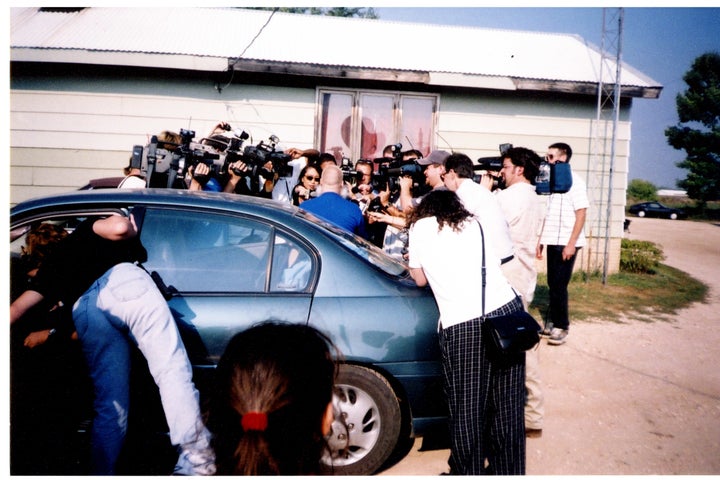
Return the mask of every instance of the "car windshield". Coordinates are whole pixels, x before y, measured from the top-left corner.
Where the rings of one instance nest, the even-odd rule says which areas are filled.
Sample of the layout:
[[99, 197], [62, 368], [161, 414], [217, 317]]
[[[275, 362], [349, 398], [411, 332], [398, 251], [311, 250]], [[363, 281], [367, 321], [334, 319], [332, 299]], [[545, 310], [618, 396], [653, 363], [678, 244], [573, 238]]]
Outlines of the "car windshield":
[[402, 262], [388, 255], [374, 244], [358, 236], [348, 232], [329, 223], [318, 219], [299, 209], [298, 214], [309, 221], [323, 228], [324, 233], [334, 238], [344, 247], [353, 253], [359, 256], [390, 275], [399, 276], [408, 276], [408, 271], [407, 266]]

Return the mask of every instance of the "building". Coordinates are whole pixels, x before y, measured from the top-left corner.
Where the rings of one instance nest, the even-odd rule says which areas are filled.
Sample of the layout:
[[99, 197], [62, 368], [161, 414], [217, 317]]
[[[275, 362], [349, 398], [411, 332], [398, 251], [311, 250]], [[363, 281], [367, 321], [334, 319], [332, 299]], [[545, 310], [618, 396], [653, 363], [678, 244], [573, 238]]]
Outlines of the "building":
[[[36, 196], [78, 188], [92, 178], [120, 175], [134, 145], [147, 143], [150, 136], [164, 130], [190, 129], [202, 137], [220, 120], [251, 133], [253, 145], [276, 134], [280, 147], [316, 148], [355, 159], [378, 157], [386, 144], [403, 143], [403, 148], [455, 150], [474, 158], [497, 155], [499, 143], [530, 147], [542, 154], [550, 143], [563, 140], [574, 147], [572, 169], [587, 178], [592, 205], [588, 216], [587, 233], [604, 245], [605, 223], [592, 220], [607, 212], [607, 168], [591, 152], [596, 119], [600, 51], [578, 36], [393, 22], [378, 20], [299, 15], [230, 8], [10, 8], [11, 204]], [[631, 132], [629, 116], [634, 98], [657, 98], [663, 86], [623, 63], [621, 102], [613, 173], [610, 272], [617, 269], [623, 225]]]

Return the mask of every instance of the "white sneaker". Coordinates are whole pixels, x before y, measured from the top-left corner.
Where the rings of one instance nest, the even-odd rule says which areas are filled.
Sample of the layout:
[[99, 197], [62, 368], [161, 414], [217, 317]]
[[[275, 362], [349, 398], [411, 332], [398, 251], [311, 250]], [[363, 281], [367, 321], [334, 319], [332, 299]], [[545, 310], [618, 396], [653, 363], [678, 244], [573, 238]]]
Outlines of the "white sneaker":
[[183, 449], [180, 454], [176, 465], [174, 469], [173, 475], [185, 475], [189, 476], [200, 475], [212, 475], [216, 474], [215, 455], [211, 448], [204, 448], [202, 449]]
[[565, 343], [568, 335], [568, 330], [565, 329], [553, 328], [550, 336], [548, 339], [548, 344], [553, 345], [561, 345]]

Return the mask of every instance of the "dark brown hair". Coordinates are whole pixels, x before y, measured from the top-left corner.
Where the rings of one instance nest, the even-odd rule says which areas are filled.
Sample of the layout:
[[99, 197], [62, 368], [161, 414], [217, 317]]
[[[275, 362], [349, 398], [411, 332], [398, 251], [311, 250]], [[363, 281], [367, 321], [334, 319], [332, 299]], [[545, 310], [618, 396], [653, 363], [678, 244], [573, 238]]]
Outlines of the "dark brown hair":
[[423, 200], [411, 212], [408, 225], [412, 225], [420, 219], [428, 217], [435, 217], [439, 225], [439, 231], [446, 225], [450, 227], [455, 231], [459, 231], [461, 223], [472, 216], [470, 212], [465, 209], [461, 201], [454, 192], [447, 190], [433, 190], [421, 199]]
[[[333, 357], [334, 348], [329, 338], [316, 329], [307, 325], [273, 322], [264, 322], [235, 335], [230, 341], [218, 364], [215, 375], [215, 386], [208, 413], [208, 427], [213, 433], [213, 444], [216, 454], [217, 474], [222, 475], [304, 475], [320, 473], [320, 460], [326, 444], [322, 431], [322, 421], [328, 404], [331, 400], [337, 365]], [[249, 412], [258, 412], [267, 416], [267, 425], [264, 429], [243, 431], [241, 418]]]

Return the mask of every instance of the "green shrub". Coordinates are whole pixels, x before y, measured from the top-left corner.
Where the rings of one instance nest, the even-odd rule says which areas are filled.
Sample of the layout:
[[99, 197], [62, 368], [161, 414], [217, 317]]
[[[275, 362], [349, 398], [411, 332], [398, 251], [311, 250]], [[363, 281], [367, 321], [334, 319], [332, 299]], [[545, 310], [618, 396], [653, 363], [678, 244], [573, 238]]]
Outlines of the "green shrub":
[[627, 190], [627, 196], [642, 201], [657, 201], [657, 187], [650, 182], [638, 179], [632, 179], [628, 185]]
[[648, 273], [653, 274], [658, 266], [665, 258], [664, 254], [661, 248], [652, 242], [626, 239], [622, 239], [621, 245], [620, 268], [620, 272], [641, 273]]

